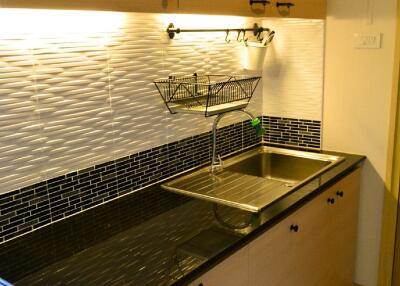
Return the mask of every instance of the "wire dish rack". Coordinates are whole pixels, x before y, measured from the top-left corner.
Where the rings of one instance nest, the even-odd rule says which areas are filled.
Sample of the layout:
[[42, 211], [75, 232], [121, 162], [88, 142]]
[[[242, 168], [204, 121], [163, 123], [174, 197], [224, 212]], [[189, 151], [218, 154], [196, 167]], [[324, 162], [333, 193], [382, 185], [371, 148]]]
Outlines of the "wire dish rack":
[[258, 76], [252, 76], [234, 75], [230, 76], [226, 75], [200, 75], [194, 74], [193, 76], [181, 77], [170, 77], [164, 80], [158, 80], [154, 82], [169, 111], [173, 114], [178, 112], [195, 113], [204, 113], [206, 117], [222, 113], [233, 110], [246, 108], [261, 78]]

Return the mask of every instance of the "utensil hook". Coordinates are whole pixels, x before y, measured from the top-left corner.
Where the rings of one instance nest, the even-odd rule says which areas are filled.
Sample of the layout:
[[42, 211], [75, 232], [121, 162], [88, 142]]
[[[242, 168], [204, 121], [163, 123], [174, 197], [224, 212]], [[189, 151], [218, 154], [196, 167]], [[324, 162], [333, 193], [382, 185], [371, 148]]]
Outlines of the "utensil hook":
[[245, 41], [243, 42], [247, 43], [248, 38], [246, 38], [246, 30], [243, 29], [242, 32], [243, 32], [242, 41]]
[[257, 34], [257, 40], [262, 41], [264, 37], [261, 37], [261, 36], [263, 32], [264, 31], [258, 31]]
[[225, 42], [228, 43], [230, 43], [230, 40], [228, 39], [230, 30], [228, 29], [227, 28], [226, 33]]
[[240, 36], [242, 32], [242, 30], [240, 30], [238, 31], [237, 40], [236, 38], [237, 42], [242, 42], [243, 40], [244, 39], [240, 39]]

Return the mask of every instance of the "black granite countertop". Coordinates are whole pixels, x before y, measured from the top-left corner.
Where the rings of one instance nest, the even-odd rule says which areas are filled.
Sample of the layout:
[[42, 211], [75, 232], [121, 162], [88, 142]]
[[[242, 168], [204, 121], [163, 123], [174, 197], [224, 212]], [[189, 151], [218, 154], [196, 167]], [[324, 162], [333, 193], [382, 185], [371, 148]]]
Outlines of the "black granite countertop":
[[168, 193], [157, 186], [138, 192], [65, 220], [46, 229], [40, 230], [18, 240], [0, 250], [8, 255], [19, 255], [20, 272], [10, 266], [4, 277], [14, 282], [18, 286], [31, 285], [185, 285], [201, 275], [234, 252], [254, 239], [323, 191], [328, 186], [333, 184], [359, 166], [365, 158], [364, 156], [330, 152], [322, 152], [346, 157], [344, 161], [313, 180], [292, 194], [268, 207], [260, 213], [254, 214], [232, 208]]

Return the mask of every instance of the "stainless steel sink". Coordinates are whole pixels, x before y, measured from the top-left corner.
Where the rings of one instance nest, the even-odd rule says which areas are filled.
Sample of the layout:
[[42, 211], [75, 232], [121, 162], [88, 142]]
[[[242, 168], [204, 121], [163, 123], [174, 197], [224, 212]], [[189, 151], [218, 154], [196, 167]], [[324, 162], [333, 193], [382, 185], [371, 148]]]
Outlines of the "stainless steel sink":
[[209, 168], [205, 168], [193, 173], [174, 180], [161, 186], [165, 189], [178, 193], [234, 207], [253, 212], [258, 212], [267, 206], [296, 190], [300, 186], [310, 181], [320, 174], [342, 161], [342, 157], [317, 153], [298, 151], [280, 148], [262, 147], [258, 147], [235, 157], [225, 160], [223, 168], [212, 174]]
[[239, 158], [236, 158], [239, 162], [233, 163], [229, 166], [225, 167], [225, 170], [255, 176], [271, 179], [292, 182], [297, 182], [305, 179], [323, 169], [336, 159], [325, 155], [301, 152], [294, 152], [289, 150], [261, 148], [257, 153], [251, 153]]

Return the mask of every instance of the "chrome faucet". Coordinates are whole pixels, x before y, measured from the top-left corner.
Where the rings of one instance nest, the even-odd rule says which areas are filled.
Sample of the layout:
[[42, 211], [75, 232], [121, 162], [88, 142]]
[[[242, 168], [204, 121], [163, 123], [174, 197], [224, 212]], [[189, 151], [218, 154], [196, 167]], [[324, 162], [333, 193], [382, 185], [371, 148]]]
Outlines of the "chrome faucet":
[[235, 110], [223, 113], [218, 114], [217, 116], [214, 120], [212, 130], [213, 141], [212, 146], [212, 152], [211, 171], [212, 173], [217, 169], [223, 166], [223, 163], [220, 155], [217, 156], [216, 151], [217, 131], [217, 127], [221, 119], [227, 114], [233, 112], [241, 112], [245, 114], [250, 118], [252, 126], [255, 128], [258, 136], [262, 136], [265, 132], [263, 128], [261, 127], [260, 120], [249, 112], [243, 109], [237, 109], [239, 110]]

